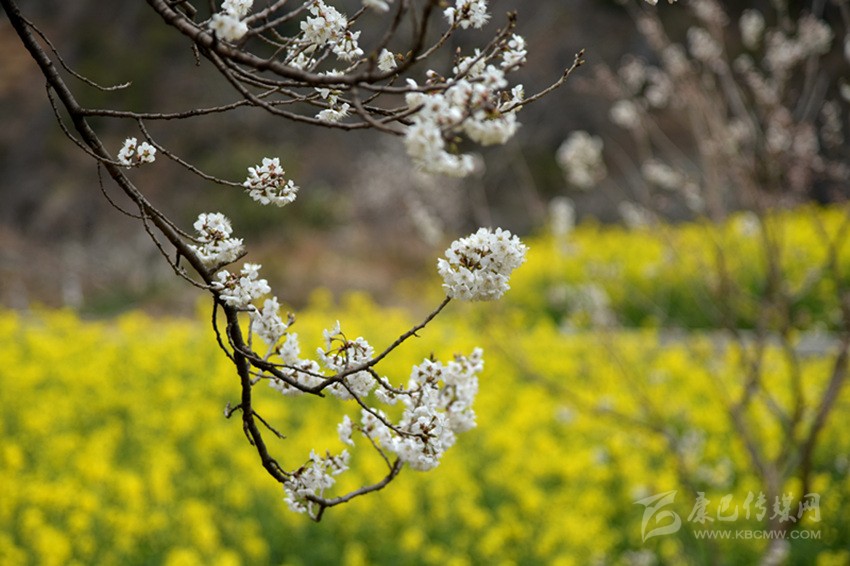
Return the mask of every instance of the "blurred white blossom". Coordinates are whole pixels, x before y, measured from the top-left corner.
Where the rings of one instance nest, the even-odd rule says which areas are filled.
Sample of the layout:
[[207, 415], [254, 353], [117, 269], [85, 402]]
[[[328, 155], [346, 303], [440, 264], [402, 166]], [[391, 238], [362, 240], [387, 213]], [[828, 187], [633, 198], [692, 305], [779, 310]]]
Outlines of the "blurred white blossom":
[[222, 11], [232, 16], [241, 19], [246, 17], [253, 5], [253, 0], [224, 0], [221, 7]]
[[766, 27], [764, 17], [760, 11], [753, 9], [747, 9], [742, 14], [739, 20], [739, 26], [743, 43], [747, 48], [752, 50], [757, 48], [760, 44]]
[[213, 14], [209, 22], [209, 29], [213, 31], [218, 38], [228, 41], [237, 41], [246, 35], [248, 28], [246, 23], [234, 15], [228, 12], [222, 12]]
[[557, 161], [569, 183], [574, 186], [581, 189], [589, 189], [593, 187], [607, 175], [607, 170], [602, 156], [603, 142], [601, 138], [591, 135], [585, 131], [575, 131], [562, 143], [557, 152], [556, 157]]

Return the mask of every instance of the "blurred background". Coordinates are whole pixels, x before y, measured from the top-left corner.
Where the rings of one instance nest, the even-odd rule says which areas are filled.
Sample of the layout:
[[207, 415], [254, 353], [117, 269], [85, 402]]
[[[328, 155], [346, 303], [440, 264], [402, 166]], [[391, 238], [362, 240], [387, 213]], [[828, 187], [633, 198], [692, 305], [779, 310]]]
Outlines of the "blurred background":
[[[502, 226], [523, 236], [531, 250], [504, 300], [488, 305], [452, 303], [423, 333], [381, 364], [395, 382], [425, 357], [485, 348], [486, 367], [478, 403], [479, 427], [460, 438], [438, 469], [428, 475], [404, 472], [390, 488], [329, 511], [320, 527], [287, 510], [280, 487], [264, 474], [236, 422], [223, 422], [222, 410], [237, 394], [232, 367], [208, 329], [209, 299], [175, 276], [140, 225], [112, 208], [102, 194], [96, 167], [57, 127], [39, 72], [0, 13], [0, 438], [0, 564], [619, 564], [850, 564], [850, 452], [848, 372], [850, 289], [848, 106], [850, 102], [846, 1], [791, 1], [766, 25], [785, 34], [752, 38], [752, 8], [771, 15], [779, 0], [730, 1], [720, 16], [708, 0], [650, 7], [638, 0], [493, 0], [494, 22], [483, 31], [459, 34], [450, 48], [479, 45], [511, 9], [519, 11], [518, 32], [528, 40], [528, 64], [513, 77], [530, 96], [557, 79], [582, 48], [586, 62], [563, 88], [522, 110], [518, 135], [505, 146], [480, 149], [482, 168], [466, 180], [424, 176], [413, 169], [398, 140], [370, 132], [340, 132], [280, 121], [247, 109], [183, 122], [147, 122], [156, 141], [213, 175], [240, 183], [263, 156], [276, 156], [300, 188], [297, 201], [283, 209], [259, 207], [240, 190], [203, 181], [165, 159], [129, 173], [155, 205], [187, 230], [201, 212], [224, 211], [283, 304], [296, 311], [305, 352], [316, 351], [323, 330], [340, 319], [347, 334], [365, 336], [380, 349], [442, 298], [434, 262], [451, 241], [481, 226]], [[230, 87], [143, 3], [30, 1], [20, 7], [45, 32], [70, 66], [102, 85], [133, 83], [124, 90], [103, 92], [72, 82], [83, 106], [165, 112], [232, 101]], [[297, 469], [311, 449], [339, 451], [335, 425], [350, 406], [323, 399], [285, 399], [266, 386], [256, 388], [258, 407], [290, 437], [273, 445], [285, 467]], [[765, 67], [773, 85], [746, 84], [744, 107], [759, 133], [743, 131], [735, 107], [715, 103], [728, 93], [710, 44], [693, 27], [721, 36], [741, 86], [751, 79], [743, 53]], [[698, 493], [709, 497], [712, 513], [766, 494], [768, 507], [792, 492], [801, 506], [792, 526], [777, 515], [704, 525], [689, 518]], [[681, 530], [647, 538], [643, 501], [674, 490]], [[132, 123], [95, 118], [92, 122], [112, 152], [138, 131]], [[350, 489], [381, 476], [383, 461], [358, 456], [341, 487]], [[681, 52], [652, 49], [635, 22], [660, 22]], [[704, 533], [784, 533], [794, 540], [701, 540]], [[658, 68], [672, 73], [678, 53], [696, 70], [673, 89]], [[639, 103], [648, 120], [639, 126], [623, 101]], [[812, 493], [822, 496], [817, 518], [801, 505]], [[781, 82], [781, 102], [753, 102]], [[102, 190], [121, 201], [106, 181]]]
[[[447, 242], [476, 226], [502, 226], [524, 235], [543, 227], [550, 199], [563, 194], [574, 198], [579, 217], [591, 215], [606, 222], [619, 220], [618, 203], [635, 198], [618, 180], [623, 173], [609, 163], [610, 178], [591, 191], [570, 190], [555, 159], [557, 148], [571, 132], [582, 129], [617, 140], [625, 137], [607, 118], [610, 101], [586, 84], [601, 63], [615, 67], [625, 55], [650, 55], [626, 9], [615, 1], [596, 0], [522, 2], [501, 0], [492, 2], [493, 28], [509, 10], [520, 10], [518, 31], [529, 41], [529, 64], [514, 77], [530, 95], [557, 79], [581, 48], [588, 62], [563, 88], [521, 112], [519, 134], [507, 146], [482, 149], [484, 171], [469, 179], [428, 178], [414, 174], [398, 141], [373, 132], [353, 133], [329, 131], [281, 121], [272, 126], [261, 111], [238, 111], [185, 124], [151, 123], [151, 134], [173, 151], [214, 174], [236, 181], [263, 155], [276, 155], [302, 190], [296, 203], [282, 211], [262, 209], [243, 196], [189, 175], [165, 162], [154, 171], [139, 170], [136, 178], [155, 204], [187, 228], [201, 211], [222, 210], [231, 215], [237, 233], [245, 237], [254, 260], [263, 263], [275, 289], [294, 305], [302, 304], [311, 288], [363, 289], [386, 301], [399, 280], [433, 270], [433, 259]], [[19, 309], [35, 304], [70, 306], [92, 314], [105, 314], [133, 306], [182, 313], [192, 308], [194, 292], [175, 279], [140, 227], [115, 212], [101, 195], [95, 167], [87, 156], [65, 138], [55, 122], [38, 71], [3, 20], [0, 65], [0, 191], [0, 305]], [[232, 100], [231, 88], [204, 62], [197, 67], [188, 45], [143, 4], [27, 2], [27, 15], [39, 23], [71, 66], [101, 84], [134, 83], [126, 90], [107, 93], [75, 84], [80, 100], [86, 105], [153, 111], [168, 111]], [[138, 133], [125, 121], [93, 121], [115, 152], [125, 137]], [[667, 9], [662, 17], [685, 21], [685, 10]], [[763, 2], [742, 2], [731, 7], [736, 12]], [[459, 34], [473, 42], [484, 34]]]

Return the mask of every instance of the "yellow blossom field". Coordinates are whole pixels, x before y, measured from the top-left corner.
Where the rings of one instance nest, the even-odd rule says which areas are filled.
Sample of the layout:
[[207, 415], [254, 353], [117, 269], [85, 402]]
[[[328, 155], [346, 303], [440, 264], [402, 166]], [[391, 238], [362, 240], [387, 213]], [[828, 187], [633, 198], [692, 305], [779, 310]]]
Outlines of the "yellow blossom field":
[[[713, 331], [706, 297], [712, 283], [704, 277], [711, 247], [702, 224], [638, 232], [584, 225], [565, 242], [545, 236], [530, 240], [529, 263], [518, 271], [504, 305], [451, 304], [445, 313], [383, 363], [382, 370], [396, 383], [407, 379], [411, 367], [433, 352], [442, 357], [484, 347], [486, 364], [476, 404], [478, 428], [461, 435], [436, 470], [422, 474], [408, 470], [382, 491], [329, 510], [319, 524], [288, 510], [282, 489], [265, 474], [237, 419], [224, 418], [225, 404], [238, 402], [238, 381], [203, 315], [193, 320], [152, 318], [138, 313], [93, 322], [66, 311], [0, 312], [0, 565], [452, 564], [752, 564], [770, 543], [759, 537], [702, 541], [696, 531], [721, 527], [724, 496], [739, 513], [732, 526], [738, 531], [760, 532], [765, 523], [742, 515], [747, 495], [764, 492], [725, 408], [725, 399], [742, 388], [741, 362], [750, 352]], [[808, 400], [819, 398], [833, 365], [829, 286], [845, 282], [806, 282], [807, 267], [818, 263], [813, 215], [827, 231], [836, 230], [844, 211], [803, 210], [774, 218], [786, 235], [790, 285], [810, 285], [796, 320], [801, 344], [816, 334], [819, 346], [792, 368], [779, 345], [768, 344], [761, 360], [781, 407], [793, 405], [792, 378]], [[850, 559], [850, 484], [847, 480], [850, 451], [850, 390], [843, 388], [813, 454], [811, 492], [819, 494], [818, 514], [794, 510], [795, 531], [809, 534], [789, 539], [791, 564], [846, 564]], [[297, 467], [312, 450], [341, 450], [335, 427], [343, 414], [358, 415], [357, 406], [325, 399], [285, 398], [261, 382], [257, 393], [258, 411], [288, 438], [268, 440], [287, 468]], [[410, 313], [380, 306], [357, 294], [336, 302], [318, 292], [309, 307], [297, 313], [296, 327], [307, 352], [319, 345], [322, 331], [339, 319], [350, 334], [367, 336], [373, 345], [387, 344], [416, 321]], [[589, 312], [572, 309], [551, 288], [561, 283], [575, 284], [607, 270], [614, 275], [602, 280], [616, 324], [592, 325]], [[682, 522], [677, 532], [643, 539], [641, 498], [676, 490], [676, 499], [666, 508]], [[758, 286], [758, 262], [747, 261], [746, 241], [732, 236], [743, 221], [734, 218], [716, 234], [727, 249], [735, 277]], [[355, 450], [350, 472], [339, 477], [342, 489], [382, 477], [384, 463], [368, 450]], [[786, 432], [770, 412], [751, 412], [761, 449], [770, 457], [782, 452]], [[709, 525], [693, 520], [699, 493], [709, 501]], [[790, 477], [782, 489], [801, 498], [800, 486]], [[754, 318], [741, 302], [740, 323], [745, 329]], [[679, 250], [677, 263], [667, 250]]]

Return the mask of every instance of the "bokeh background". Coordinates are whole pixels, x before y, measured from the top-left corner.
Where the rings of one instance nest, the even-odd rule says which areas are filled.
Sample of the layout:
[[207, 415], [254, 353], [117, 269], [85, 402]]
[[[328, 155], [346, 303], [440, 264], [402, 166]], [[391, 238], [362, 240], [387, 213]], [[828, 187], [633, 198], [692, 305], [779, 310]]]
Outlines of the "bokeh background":
[[[483, 345], [487, 362], [477, 406], [480, 427], [466, 434], [433, 473], [405, 472], [389, 489], [330, 511], [318, 526], [286, 509], [281, 489], [264, 475], [237, 422], [223, 420], [222, 410], [238, 393], [235, 376], [214, 342], [207, 299], [173, 275], [140, 226], [117, 213], [102, 197], [94, 164], [59, 129], [45, 97], [43, 79], [0, 15], [0, 435], [0, 564], [662, 564], [850, 564], [850, 436], [845, 425], [850, 408], [847, 386], [839, 390], [810, 461], [808, 485], [801, 485], [793, 451], [838, 370], [846, 372], [841, 294], [850, 287], [846, 182], [795, 193], [793, 208], [777, 193], [775, 210], [754, 215], [733, 198], [726, 219], [711, 223], [683, 206], [662, 207], [648, 226], [624, 223], [621, 203], [642, 199], [630, 160], [606, 158], [608, 176], [589, 191], [570, 187], [555, 155], [565, 138], [586, 129], [621, 155], [631, 155], [630, 137], [609, 120], [611, 102], [591, 80], [602, 65], [616, 68], [627, 55], [654, 59], [625, 6], [613, 1], [492, 1], [493, 15], [519, 10], [518, 32], [529, 41], [529, 64], [515, 76], [529, 94], [548, 86], [583, 48], [587, 63], [563, 88], [521, 112], [518, 136], [505, 146], [480, 150], [485, 168], [466, 180], [423, 177], [413, 170], [398, 141], [372, 133], [341, 133], [284, 122], [272, 123], [260, 112], [242, 110], [208, 120], [148, 125], [158, 142], [217, 176], [239, 181], [260, 156], [276, 154], [301, 188], [297, 202], [281, 211], [261, 209], [239, 192], [203, 182], [163, 160], [132, 173], [154, 204], [186, 228], [203, 211], [225, 211], [279, 298], [296, 313], [306, 352], [338, 318], [348, 334], [386, 345], [441, 300], [435, 260], [450, 241], [482, 225], [505, 227], [524, 237], [532, 250], [504, 302], [491, 305], [454, 305], [384, 368], [394, 381], [405, 381], [410, 367], [435, 351], [439, 359]], [[83, 104], [166, 111], [230, 101], [229, 89], [145, 4], [34, 1], [21, 5], [75, 69], [103, 85], [132, 81], [132, 88], [110, 93], [79, 88]], [[766, 385], [744, 421], [758, 448], [784, 472], [781, 489], [799, 498], [804, 487], [820, 495], [820, 518], [801, 512], [794, 530], [809, 533], [781, 544], [765, 539], [702, 540], [689, 516], [698, 493], [709, 495], [712, 514], [727, 494], [736, 505], [767, 489], [729, 408], [753, 374]], [[263, 414], [291, 437], [279, 445], [286, 466], [297, 467], [312, 448], [340, 450], [334, 426], [349, 408], [342, 403], [283, 400], [270, 389], [259, 394]], [[822, 67], [833, 95], [848, 75], [842, 18], [835, 2], [789, 2], [789, 14], [820, 10], [836, 34]], [[673, 490], [683, 527], [675, 533], [643, 540], [639, 499]], [[662, 3], [657, 10], [674, 40], [684, 38], [693, 18], [684, 6]], [[764, 315], [776, 280], [790, 289], [796, 301], [776, 316]], [[131, 132], [120, 122], [94, 121], [105, 141], [116, 149]], [[345, 487], [381, 475], [381, 461], [357, 460]], [[758, 234], [773, 234], [780, 243], [778, 273], [770, 271]], [[768, 518], [734, 521], [734, 532], [759, 532], [773, 525]], [[754, 0], [726, 6], [732, 22], [748, 8], [769, 9], [771, 2]], [[672, 142], [686, 153], [694, 149], [686, 130], [671, 122]], [[564, 220], [563, 197], [571, 199], [577, 227]]]

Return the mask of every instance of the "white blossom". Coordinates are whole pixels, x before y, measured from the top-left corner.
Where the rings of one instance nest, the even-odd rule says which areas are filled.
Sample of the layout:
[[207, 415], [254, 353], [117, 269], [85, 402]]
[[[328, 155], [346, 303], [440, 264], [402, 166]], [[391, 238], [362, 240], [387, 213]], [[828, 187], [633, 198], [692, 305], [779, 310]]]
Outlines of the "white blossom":
[[585, 131], [575, 131], [564, 141], [557, 151], [556, 158], [568, 182], [575, 187], [583, 189], [591, 189], [608, 174], [602, 157], [603, 145], [602, 139]]
[[454, 436], [449, 427], [445, 413], [437, 411], [433, 407], [425, 405], [406, 411], [401, 425], [407, 434], [393, 437], [393, 442], [388, 448], [413, 469], [419, 471], [427, 471], [437, 466], [444, 451], [454, 443]]
[[298, 333], [287, 333], [286, 338], [282, 346], [281, 346], [279, 354], [284, 364], [294, 365], [300, 360], [300, 346], [298, 340]]
[[339, 59], [345, 61], [349, 61], [361, 57], [364, 53], [358, 44], [358, 40], [361, 33], [360, 31], [353, 32], [349, 30], [345, 30], [336, 41], [332, 43], [332, 49]]
[[153, 163], [155, 160], [156, 148], [147, 142], [143, 142], [139, 144], [136, 150], [136, 155], [139, 163]]
[[615, 102], [611, 107], [609, 114], [611, 121], [618, 126], [628, 129], [633, 129], [639, 126], [640, 122], [640, 117], [639, 110], [635, 103], [630, 100], [624, 99]]
[[380, 54], [378, 58], [378, 66], [379, 70], [383, 72], [387, 72], [391, 71], [396, 68], [396, 60], [394, 54], [387, 49], [383, 49]]
[[354, 446], [354, 443], [352, 439], [353, 429], [353, 424], [351, 420], [348, 415], [345, 415], [342, 420], [337, 427], [338, 435], [342, 442], [351, 446]]
[[699, 27], [691, 27], [687, 33], [688, 44], [692, 55], [698, 60], [709, 65], [714, 65], [720, 60], [723, 51], [722, 47], [712, 36], [707, 30]]
[[648, 210], [637, 204], [627, 201], [622, 201], [618, 206], [618, 211], [626, 226], [632, 229], [639, 229], [648, 226], [652, 223], [652, 215]]
[[414, 396], [402, 397], [406, 409], [397, 427], [408, 434], [396, 437], [390, 449], [414, 469], [425, 470], [435, 467], [443, 453], [455, 443], [456, 434], [468, 431], [476, 426], [475, 415], [472, 406], [478, 391], [477, 375], [483, 368], [483, 351], [477, 347], [469, 357], [457, 355], [455, 360], [447, 364], [427, 359], [412, 369], [408, 390], [417, 392]]
[[322, 121], [330, 123], [336, 123], [343, 119], [349, 115], [350, 105], [345, 102], [342, 106], [335, 108], [328, 108], [321, 111], [316, 115], [316, 118]]
[[487, 0], [456, 0], [454, 7], [450, 7], [443, 11], [450, 25], [454, 27], [458, 26], [464, 29], [471, 27], [478, 29], [482, 27], [486, 24], [490, 17], [487, 11]]
[[299, 187], [295, 185], [293, 181], [284, 179], [285, 171], [281, 168], [279, 158], [263, 158], [262, 164], [248, 168], [248, 176], [243, 185], [247, 190], [250, 197], [264, 205], [272, 204], [281, 207], [294, 201]]
[[474, 114], [473, 119], [469, 119], [464, 122], [464, 131], [470, 139], [484, 146], [506, 143], [516, 132], [519, 126], [515, 113], [506, 113], [493, 117], [488, 117], [483, 110], [479, 110]]
[[[321, 370], [318, 364], [315, 360], [295, 360], [297, 361], [287, 363], [287, 366], [279, 369], [285, 376], [300, 387], [309, 388], [313, 388], [322, 384], [325, 380], [321, 375]], [[284, 380], [276, 377], [272, 377], [269, 382], [269, 386], [286, 396], [293, 397], [302, 395], [303, 391]], [[287, 339], [285, 345], [290, 343], [298, 338], [293, 339], [294, 334], [287, 334]]]
[[245, 17], [251, 9], [253, 5], [253, 0], [224, 0], [221, 7], [222, 11], [236, 18], [241, 19]]
[[198, 233], [199, 245], [191, 245], [203, 262], [208, 266], [220, 266], [235, 261], [244, 252], [243, 240], [231, 237], [232, 229], [229, 219], [221, 213], [201, 213], [193, 226]]
[[509, 231], [498, 228], [494, 231], [482, 227], [475, 233], [467, 237], [454, 241], [445, 253], [445, 258], [438, 259], [438, 271], [444, 281], [443, 287], [449, 297], [464, 300], [492, 300], [500, 298], [509, 288], [509, 278], [512, 272], [524, 262], [527, 249], [517, 236], [513, 236]]
[[336, 8], [326, 5], [323, 0], [316, 0], [309, 6], [309, 12], [313, 15], [306, 18], [300, 25], [301, 30], [305, 41], [318, 47], [322, 46], [332, 41], [342, 33], [347, 28], [347, 20]]
[[129, 168], [144, 163], [153, 163], [155, 160], [156, 148], [146, 141], [139, 144], [135, 137], [130, 137], [125, 140], [118, 154], [118, 161], [123, 165]]
[[253, 333], [261, 338], [264, 342], [270, 346], [275, 345], [283, 336], [287, 330], [287, 326], [281, 318], [279, 314], [280, 306], [276, 296], [264, 301], [263, 309], [259, 310], [255, 308], [251, 313], [251, 329]]
[[642, 59], [632, 56], [626, 56], [622, 64], [617, 72], [620, 79], [630, 94], [638, 93], [643, 87], [647, 79], [647, 74], [648, 68], [646, 63]]
[[644, 96], [649, 104], [655, 108], [662, 108], [666, 106], [672, 97], [674, 92], [674, 88], [672, 82], [666, 73], [655, 67], [650, 67], [647, 71], [647, 81]]
[[[324, 331], [325, 347], [317, 350], [318, 359], [332, 374], [338, 374], [363, 365], [370, 361], [374, 355], [374, 350], [364, 338], [358, 337], [353, 340], [348, 340], [340, 328], [338, 320], [332, 329]], [[330, 386], [330, 392], [337, 397], [345, 400], [352, 399], [353, 395], [361, 398], [369, 394], [376, 384], [375, 380], [368, 371], [357, 371], [344, 377], [342, 383], [338, 382]]]
[[306, 18], [300, 25], [303, 41], [306, 45], [314, 49], [328, 45], [338, 58], [347, 61], [352, 60], [363, 55], [363, 51], [358, 45], [360, 31], [354, 32], [348, 29], [348, 18], [333, 7], [328, 5], [322, 0], [314, 0], [308, 9], [311, 15]]
[[513, 33], [502, 53], [502, 68], [508, 69], [519, 66], [525, 63], [527, 54], [526, 43], [523, 37]]
[[651, 159], [644, 162], [641, 167], [641, 172], [644, 179], [649, 183], [667, 190], [675, 190], [680, 188], [684, 182], [683, 176], [668, 165], [656, 159]]
[[742, 41], [748, 49], [756, 49], [760, 44], [765, 28], [765, 21], [761, 12], [754, 9], [747, 9], [742, 14], [739, 20], [739, 25]]
[[229, 306], [239, 308], [245, 308], [254, 300], [270, 292], [270, 288], [266, 280], [259, 278], [260, 265], [251, 263], [245, 263], [240, 274], [232, 274], [225, 269], [216, 274], [217, 280], [211, 284], [212, 289], [216, 291], [220, 299]]
[[834, 35], [831, 27], [825, 22], [811, 15], [805, 15], [800, 20], [798, 24], [798, 40], [805, 55], [824, 55], [830, 50]]
[[284, 482], [285, 501], [294, 512], [313, 514], [315, 510], [314, 505], [308, 497], [321, 497], [324, 491], [332, 487], [335, 482], [334, 477], [348, 470], [350, 457], [348, 452], [344, 451], [335, 457], [327, 453], [325, 457], [320, 457], [312, 450], [308, 463], [301, 467]]
[[570, 198], [559, 196], [552, 199], [549, 204], [550, 229], [555, 238], [560, 239], [564, 239], [568, 237], [575, 227], [575, 219], [576, 215], [574, 203]]
[[215, 33], [217, 37], [226, 41], [237, 41], [246, 35], [248, 29], [247, 24], [235, 16], [227, 12], [213, 14], [208, 25], [209, 29]]
[[[457, 133], [463, 133], [470, 139], [484, 145], [504, 143], [514, 135], [519, 125], [514, 113], [522, 96], [522, 85], [514, 88], [508, 101], [503, 100], [504, 90], [508, 84], [503, 70], [493, 65], [484, 64], [479, 57], [461, 57], [453, 70], [457, 74], [463, 76], [443, 92], [422, 93], [415, 90], [407, 93], [405, 99], [409, 108], [417, 111], [413, 116], [411, 125], [406, 129], [404, 141], [408, 154], [417, 166], [426, 172], [465, 177], [475, 169], [475, 161], [471, 155], [459, 155], [451, 152], [447, 140]], [[413, 89], [417, 88], [416, 82], [408, 78], [408, 85]]]

